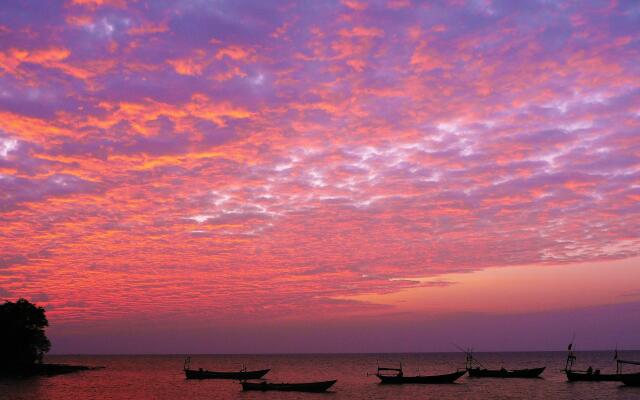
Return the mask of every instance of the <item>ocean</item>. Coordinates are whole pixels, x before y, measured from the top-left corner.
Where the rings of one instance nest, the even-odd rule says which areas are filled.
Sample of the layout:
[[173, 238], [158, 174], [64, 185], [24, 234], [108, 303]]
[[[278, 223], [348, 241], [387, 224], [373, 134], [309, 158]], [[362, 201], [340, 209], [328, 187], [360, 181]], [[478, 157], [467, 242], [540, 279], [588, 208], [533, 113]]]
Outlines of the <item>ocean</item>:
[[[565, 352], [511, 352], [507, 353], [477, 353], [476, 358], [488, 368], [526, 368], [547, 366], [541, 379], [499, 379], [462, 377], [455, 384], [441, 385], [380, 385], [377, 378], [366, 373], [375, 373], [377, 362], [382, 366], [397, 366], [401, 361], [406, 375], [448, 373], [464, 367], [464, 353], [359, 354], [241, 355], [192, 355], [191, 367], [215, 370], [239, 370], [244, 363], [249, 370], [271, 368], [266, 377], [273, 382], [299, 382], [338, 379], [337, 383], [325, 394], [282, 392], [242, 392], [238, 382], [222, 380], [186, 380], [182, 368], [185, 355], [109, 355], [47, 356], [46, 361], [52, 363], [64, 363], [106, 367], [102, 369], [52, 377], [43, 377], [20, 380], [0, 379], [0, 399], [31, 400], [135, 399], [140, 400], [208, 399], [277, 400], [298, 399], [392, 399], [396, 400], [415, 399], [640, 399], [640, 388], [625, 387], [616, 382], [582, 383], [568, 383], [562, 371], [566, 356]], [[586, 369], [589, 365], [605, 373], [616, 371], [612, 352], [577, 352], [577, 368]], [[620, 353], [625, 358], [640, 360], [640, 350]], [[626, 372], [640, 371], [629, 368]]]

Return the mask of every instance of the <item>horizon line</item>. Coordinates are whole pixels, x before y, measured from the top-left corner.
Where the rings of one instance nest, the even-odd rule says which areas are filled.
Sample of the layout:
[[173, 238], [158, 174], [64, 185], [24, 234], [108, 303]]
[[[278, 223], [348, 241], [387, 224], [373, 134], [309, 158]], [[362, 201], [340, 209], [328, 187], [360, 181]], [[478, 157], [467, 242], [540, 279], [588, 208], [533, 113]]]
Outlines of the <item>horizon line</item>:
[[[187, 352], [183, 353], [50, 353], [45, 356], [142, 356], [240, 356], [279, 355], [369, 355], [394, 354], [465, 354], [461, 351], [402, 351], [400, 352], [283, 352], [271, 353], [267, 352], [245, 353], [191, 353]], [[484, 350], [482, 351], [473, 351], [473, 353], [566, 353], [566, 350]], [[615, 349], [587, 349], [583, 350], [573, 350], [577, 353], [584, 352], [615, 352]], [[617, 349], [618, 352], [639, 352], [640, 349]]]

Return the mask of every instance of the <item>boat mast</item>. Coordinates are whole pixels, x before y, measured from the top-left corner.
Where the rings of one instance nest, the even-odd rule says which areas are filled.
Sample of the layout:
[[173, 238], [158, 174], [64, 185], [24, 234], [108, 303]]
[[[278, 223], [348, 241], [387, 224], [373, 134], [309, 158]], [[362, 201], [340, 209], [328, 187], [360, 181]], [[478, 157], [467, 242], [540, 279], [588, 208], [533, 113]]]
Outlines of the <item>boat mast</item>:
[[472, 349], [468, 349], [464, 352], [466, 353], [466, 357], [465, 368], [468, 370], [472, 369], [473, 365], [473, 361], [474, 361], [472, 353]]
[[184, 362], [183, 368], [184, 370], [188, 370], [190, 366], [190, 362], [191, 358], [189, 355], [188, 358], [187, 356]]
[[573, 350], [573, 342], [568, 345], [568, 353], [566, 362], [565, 367], [565, 371], [571, 371], [573, 365], [576, 358], [575, 354]]

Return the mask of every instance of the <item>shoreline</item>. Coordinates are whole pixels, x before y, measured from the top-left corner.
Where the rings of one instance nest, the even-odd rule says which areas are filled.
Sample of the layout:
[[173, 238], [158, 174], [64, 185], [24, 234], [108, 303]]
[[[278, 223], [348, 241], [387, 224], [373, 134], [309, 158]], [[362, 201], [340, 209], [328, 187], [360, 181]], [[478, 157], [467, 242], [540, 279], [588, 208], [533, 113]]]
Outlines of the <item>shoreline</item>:
[[59, 375], [92, 370], [104, 369], [106, 367], [96, 367], [80, 365], [62, 364], [54, 364], [45, 363], [41, 364], [36, 364], [30, 367], [16, 370], [2, 371], [0, 373], [0, 378], [24, 378], [46, 376], [55, 376]]

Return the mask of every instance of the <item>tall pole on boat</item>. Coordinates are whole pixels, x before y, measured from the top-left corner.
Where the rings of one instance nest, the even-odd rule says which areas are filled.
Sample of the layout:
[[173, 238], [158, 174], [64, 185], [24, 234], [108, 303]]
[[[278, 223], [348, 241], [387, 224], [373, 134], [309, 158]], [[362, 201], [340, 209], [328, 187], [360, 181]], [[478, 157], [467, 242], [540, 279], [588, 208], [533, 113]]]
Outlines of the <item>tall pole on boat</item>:
[[568, 353], [566, 362], [565, 367], [565, 371], [571, 371], [574, 361], [576, 358], [575, 353], [574, 355], [573, 338], [570, 344], [569, 344], [567, 349]]
[[614, 360], [616, 360], [616, 372], [617, 374], [621, 374], [622, 370], [621, 372], [622, 367], [620, 361], [619, 359], [618, 361], [618, 356], [617, 341], [616, 344], [614, 355]]

